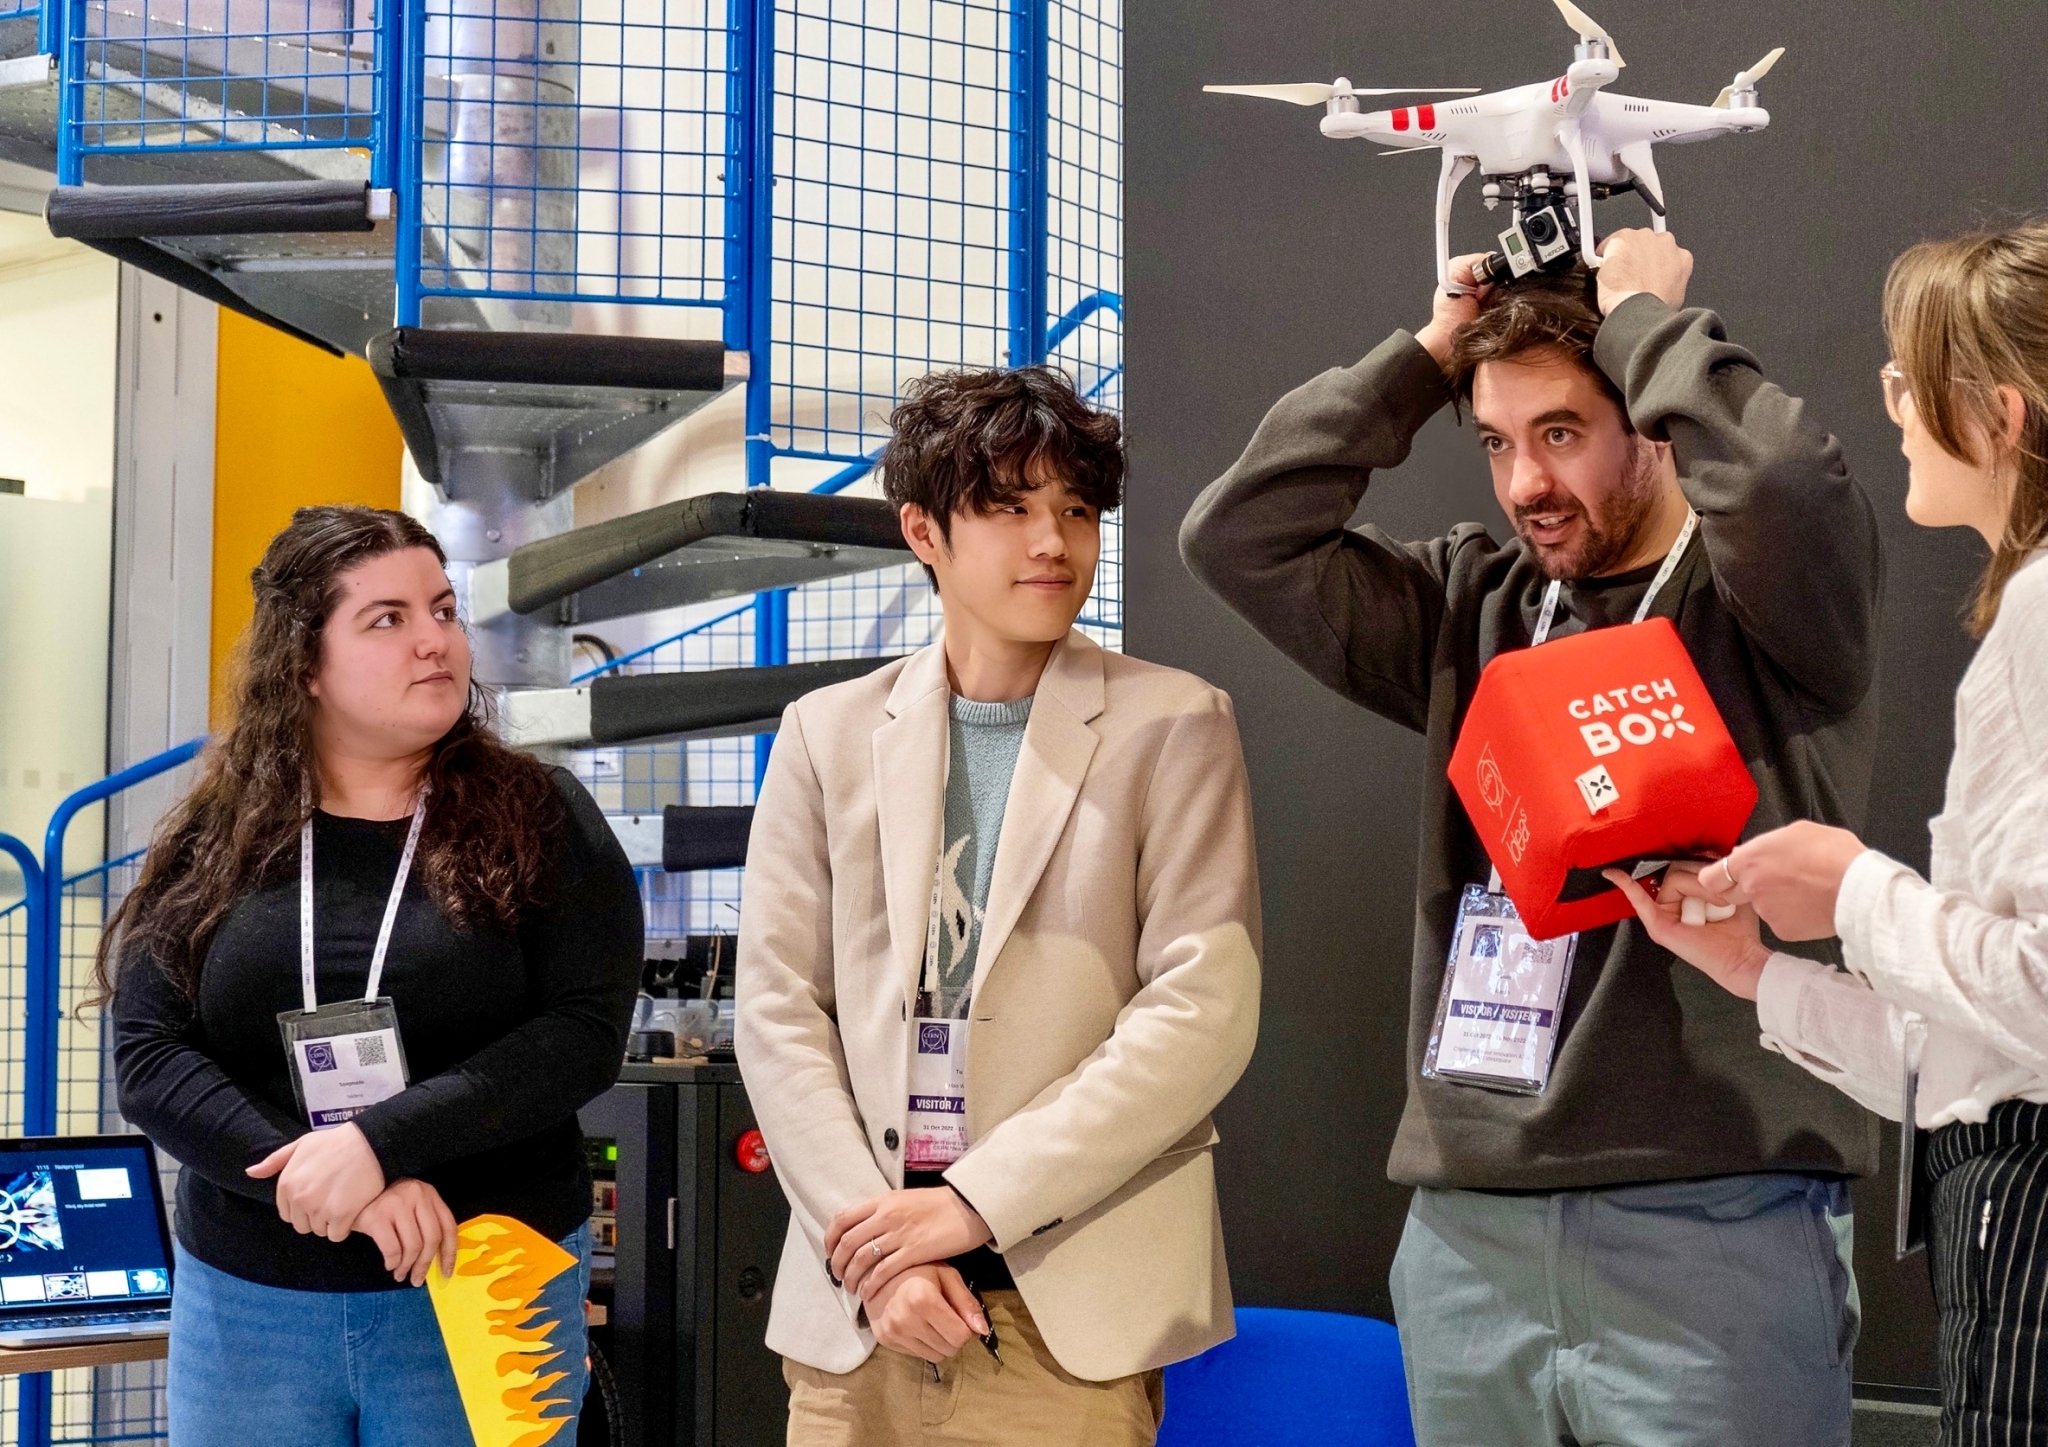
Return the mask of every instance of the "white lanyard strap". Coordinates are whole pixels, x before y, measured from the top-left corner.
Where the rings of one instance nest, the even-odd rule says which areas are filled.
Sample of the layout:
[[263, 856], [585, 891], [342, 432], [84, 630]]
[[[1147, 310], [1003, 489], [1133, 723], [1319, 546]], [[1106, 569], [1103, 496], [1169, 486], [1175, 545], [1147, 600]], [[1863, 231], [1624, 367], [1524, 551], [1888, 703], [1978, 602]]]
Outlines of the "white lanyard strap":
[[941, 921], [943, 885], [947, 853], [943, 816], [945, 795], [950, 783], [950, 755], [951, 729], [949, 716], [946, 754], [942, 775], [941, 804], [942, 818], [937, 859], [928, 914], [928, 923], [919, 992], [931, 995], [936, 1002], [939, 987], [939, 970], [938, 949]]
[[[1679, 535], [1650, 584], [1631, 621], [1637, 624], [1645, 620], [1658, 593], [1673, 574], [1697, 528], [1698, 514], [1689, 508], [1687, 518]], [[1554, 619], [1561, 591], [1561, 580], [1552, 580], [1547, 590], [1532, 637], [1531, 646], [1538, 646], [1546, 641]]]
[[[426, 791], [424, 785], [412, 816], [410, 827], [375, 943], [364, 1001], [376, 1001], [399, 904], [412, 866], [425, 815]], [[313, 817], [309, 811], [301, 832], [300, 913], [302, 997], [305, 1011], [312, 1014], [318, 1007], [315, 979], [314, 928]]]
[[932, 995], [936, 1001], [940, 985], [939, 976], [938, 947], [941, 922], [944, 853], [943, 848], [932, 889], [920, 993]]

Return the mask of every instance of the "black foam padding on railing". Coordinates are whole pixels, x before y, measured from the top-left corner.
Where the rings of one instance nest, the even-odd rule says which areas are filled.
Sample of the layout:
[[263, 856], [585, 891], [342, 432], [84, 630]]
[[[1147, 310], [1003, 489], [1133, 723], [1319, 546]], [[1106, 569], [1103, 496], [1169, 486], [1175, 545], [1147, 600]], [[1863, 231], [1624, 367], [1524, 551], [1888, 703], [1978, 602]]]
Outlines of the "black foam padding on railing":
[[59, 186], [51, 191], [45, 206], [45, 222], [53, 235], [88, 241], [137, 238], [287, 233], [367, 232], [374, 229], [365, 183], [344, 181], [306, 181], [104, 186]]
[[882, 500], [758, 490], [704, 494], [522, 546], [511, 555], [509, 566], [509, 604], [513, 612], [528, 615], [576, 592], [619, 575], [693, 543], [716, 537], [741, 537], [907, 551], [894, 508]]
[[680, 391], [718, 391], [725, 386], [725, 349], [722, 342], [560, 333], [506, 332], [404, 327], [371, 338], [365, 356], [380, 379], [648, 389]]
[[83, 243], [119, 261], [124, 262], [238, 314], [261, 323], [337, 357], [346, 355], [340, 347], [264, 312], [220, 281], [211, 271], [140, 238], [96, 238]]
[[861, 677], [894, 660], [887, 656], [734, 669], [601, 677], [591, 683], [591, 739], [604, 746], [758, 723], [766, 730], [773, 729], [784, 708], [805, 694], [834, 683]]
[[375, 377], [398, 426], [406, 449], [423, 478], [437, 488], [443, 484], [439, 446], [432, 419], [427, 407], [422, 382], [390, 376], [377, 368], [375, 357], [378, 346], [389, 334], [370, 339], [366, 346]]
[[662, 868], [670, 873], [744, 866], [754, 811], [754, 806], [669, 806], [664, 808], [663, 829]]

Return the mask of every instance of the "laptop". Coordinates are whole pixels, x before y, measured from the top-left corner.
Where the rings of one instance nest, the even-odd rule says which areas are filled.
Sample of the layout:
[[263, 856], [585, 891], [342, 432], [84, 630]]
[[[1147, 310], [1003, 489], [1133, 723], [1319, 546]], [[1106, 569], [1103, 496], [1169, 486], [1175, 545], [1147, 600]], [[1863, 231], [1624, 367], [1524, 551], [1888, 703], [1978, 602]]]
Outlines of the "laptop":
[[168, 1333], [172, 1278], [171, 1237], [154, 1150], [139, 1134], [90, 1136], [0, 1139], [0, 1347], [17, 1349]]

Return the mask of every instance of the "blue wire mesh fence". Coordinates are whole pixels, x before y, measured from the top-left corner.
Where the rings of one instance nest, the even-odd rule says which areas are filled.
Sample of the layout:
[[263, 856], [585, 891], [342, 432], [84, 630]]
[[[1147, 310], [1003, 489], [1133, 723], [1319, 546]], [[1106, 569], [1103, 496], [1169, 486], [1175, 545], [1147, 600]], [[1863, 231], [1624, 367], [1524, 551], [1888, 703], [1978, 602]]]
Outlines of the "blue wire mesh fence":
[[[24, 987], [29, 961], [29, 901], [23, 898], [0, 911], [0, 1086], [0, 1133], [19, 1136], [23, 1129], [24, 1082], [23, 1059], [24, 1023]], [[0, 1377], [0, 1442], [11, 1446], [19, 1441], [17, 1407], [20, 1377]]]
[[26, 0], [26, 3], [6, 3], [0, 0], [0, 21], [12, 20], [38, 16], [41, 9], [40, 0]]
[[[417, 282], [424, 322], [456, 321], [434, 297], [535, 303], [638, 302], [721, 308], [727, 299], [739, 186], [732, 107], [744, 61], [732, 23], [740, 5], [713, 0], [428, 0], [420, 36], [418, 123], [410, 142], [419, 218]], [[485, 320], [568, 326], [574, 314], [527, 306]], [[692, 335], [721, 336], [723, 315], [713, 312]]]
[[[57, 1024], [59, 1077], [57, 1130], [61, 1135], [127, 1131], [116, 1110], [105, 1014], [80, 1010], [104, 923], [135, 881], [142, 860], [139, 853], [86, 871], [65, 881], [59, 933], [61, 1010]], [[66, 1444], [161, 1441], [167, 1436], [167, 1418], [163, 1401], [164, 1365], [160, 1360], [50, 1373], [49, 1443]], [[28, 905], [25, 900], [0, 910], [0, 1113], [0, 1134], [22, 1134], [24, 1007], [22, 988], [28, 968]], [[23, 1377], [0, 1377], [0, 1444], [11, 1447], [21, 1441], [19, 1404]], [[175, 1174], [174, 1163], [167, 1171], [167, 1193]]]
[[769, 440], [780, 455], [860, 462], [886, 440], [886, 416], [905, 382], [934, 368], [999, 366], [1006, 360], [1009, 223], [1009, 21], [1004, 0], [791, 0], [777, 6], [775, 19]]
[[[1097, 407], [1122, 414], [1122, 63], [1121, 40], [1122, 0], [1047, 0], [1046, 88], [1046, 358], [1070, 373], [1083, 397]], [[1095, 590], [1083, 622], [1107, 647], [1121, 648], [1123, 617], [1122, 513], [1105, 518]]]
[[[60, 978], [57, 1109], [59, 1134], [125, 1133], [131, 1129], [119, 1114], [113, 1073], [111, 1025], [104, 1010], [82, 1010], [104, 926], [140, 875], [144, 853], [138, 851], [65, 880], [59, 932]], [[168, 1430], [164, 1398], [165, 1364], [158, 1360], [52, 1374], [51, 1435], [52, 1444], [164, 1441]], [[159, 1155], [167, 1201], [175, 1190], [176, 1164]]]
[[[63, 141], [66, 157], [155, 151], [368, 151], [381, 144], [383, 87], [389, 62], [376, 0], [66, 0]], [[368, 174], [367, 161], [342, 155], [329, 168], [335, 178]]]
[[[717, 738], [587, 749], [574, 753], [570, 766], [607, 814], [659, 813], [666, 805], [740, 805], [754, 802], [753, 752], [751, 739]], [[752, 666], [754, 659], [754, 602], [733, 606], [728, 600], [691, 611], [704, 614], [671, 637], [583, 675], [578, 682], [601, 673], [635, 674], [691, 671]], [[676, 937], [696, 933], [731, 932], [737, 917], [723, 906], [738, 906], [740, 869], [671, 874], [652, 868], [638, 869], [649, 937]]]
[[[919, 567], [906, 566], [821, 581], [788, 591], [788, 661], [885, 656], [915, 651], [938, 635], [938, 605]], [[571, 766], [606, 813], [652, 813], [669, 804], [741, 805], [754, 803], [755, 747], [751, 737], [688, 740], [578, 751]], [[676, 635], [587, 673], [671, 672], [751, 666], [755, 659], [757, 602], [704, 605], [702, 616]], [[650, 938], [736, 930], [740, 869], [671, 874], [649, 868], [639, 871]]]

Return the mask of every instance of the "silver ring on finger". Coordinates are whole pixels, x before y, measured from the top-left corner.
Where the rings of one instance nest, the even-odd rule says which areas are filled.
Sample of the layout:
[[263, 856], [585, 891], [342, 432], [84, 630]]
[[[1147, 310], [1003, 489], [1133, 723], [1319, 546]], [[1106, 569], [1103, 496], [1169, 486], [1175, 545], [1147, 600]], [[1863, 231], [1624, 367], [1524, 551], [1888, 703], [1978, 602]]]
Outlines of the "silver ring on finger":
[[878, 1239], [870, 1242], [869, 1249], [873, 1257], [877, 1260], [883, 1259], [885, 1253]]

